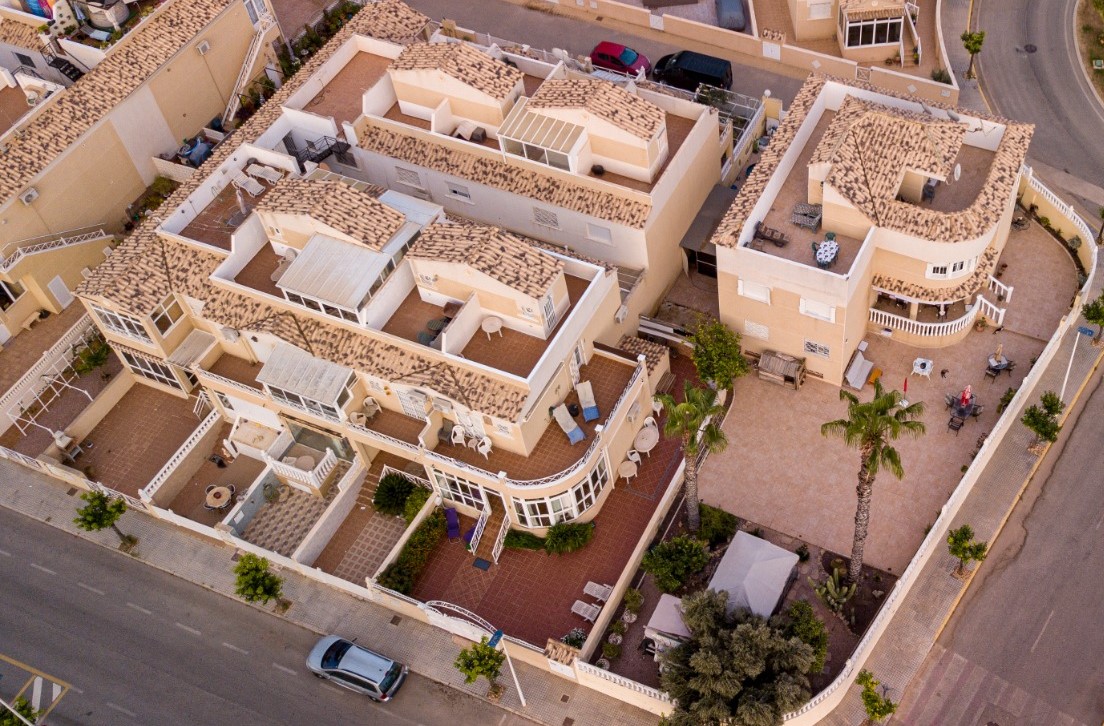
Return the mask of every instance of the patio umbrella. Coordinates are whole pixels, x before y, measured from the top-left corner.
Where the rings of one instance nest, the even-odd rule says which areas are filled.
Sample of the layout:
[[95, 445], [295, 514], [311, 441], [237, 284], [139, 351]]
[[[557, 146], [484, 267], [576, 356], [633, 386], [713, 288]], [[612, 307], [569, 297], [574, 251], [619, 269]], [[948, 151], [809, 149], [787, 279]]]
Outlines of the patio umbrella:
[[960, 402], [963, 407], [967, 406], [971, 402], [972, 396], [972, 389], [970, 385], [967, 385], [962, 392]]
[[908, 377], [904, 378], [903, 392], [907, 397], [908, 388]]
[[995, 360], [999, 362], [1002, 357], [1003, 349], [1003, 343], [999, 343], [996, 349], [994, 356]]

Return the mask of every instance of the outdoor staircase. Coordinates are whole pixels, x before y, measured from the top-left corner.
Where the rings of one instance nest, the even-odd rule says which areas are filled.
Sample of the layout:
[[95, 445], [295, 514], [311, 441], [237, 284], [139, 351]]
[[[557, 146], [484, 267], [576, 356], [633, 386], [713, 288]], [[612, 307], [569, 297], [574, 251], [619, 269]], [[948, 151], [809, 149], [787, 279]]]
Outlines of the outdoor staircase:
[[257, 25], [242, 65], [229, 101], [222, 117], [223, 128], [229, 128], [228, 124], [240, 107], [241, 96], [245, 93], [252, 80], [251, 72], [264, 45], [264, 39], [268, 33], [276, 24], [274, 17], [269, 13], [265, 13], [258, 18]]
[[290, 132], [283, 139], [284, 146], [288, 153], [295, 157], [301, 172], [306, 172], [305, 162], [319, 163], [334, 154], [340, 163], [352, 164], [353, 160], [346, 156], [352, 145], [348, 143], [329, 136], [324, 136], [314, 141], [309, 142], [305, 148], [299, 148]]
[[71, 81], [75, 82], [85, 75], [85, 71], [69, 60], [58, 56], [48, 48], [42, 51], [50, 67], [54, 68]]
[[476, 551], [472, 554], [476, 557], [491, 562], [495, 562], [492, 554], [496, 541], [496, 537], [506, 515], [498, 497], [489, 497], [491, 512]]

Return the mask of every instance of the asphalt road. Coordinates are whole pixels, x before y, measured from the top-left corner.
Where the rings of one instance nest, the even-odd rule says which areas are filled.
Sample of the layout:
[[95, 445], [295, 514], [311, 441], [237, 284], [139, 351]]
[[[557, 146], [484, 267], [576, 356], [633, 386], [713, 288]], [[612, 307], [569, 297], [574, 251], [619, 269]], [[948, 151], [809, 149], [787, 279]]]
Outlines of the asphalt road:
[[[904, 708], [912, 714], [905, 723], [975, 724], [1062, 723], [1056, 711], [1092, 726], [1104, 722], [1104, 630], [1100, 626], [1100, 607], [1104, 594], [1104, 490], [1101, 473], [1104, 468], [1104, 386], [1098, 373], [1091, 394], [1067, 424], [1073, 430], [1060, 451], [1048, 455], [1052, 470], [1041, 469], [997, 541], [921, 672], [926, 676], [913, 682]], [[973, 702], [980, 713], [964, 707]]]
[[[1104, 127], [1104, 113], [1079, 65], [1075, 34], [1078, 30], [1075, 16], [1076, 0], [975, 0], [977, 28], [986, 31], [986, 40], [978, 59], [984, 91], [989, 102], [1000, 115], [1037, 124], [1030, 151], [1032, 158], [1099, 187], [1104, 186], [1104, 145], [1100, 142]], [[948, 44], [960, 42], [956, 35], [945, 39]], [[1028, 46], [1035, 46], [1034, 52], [1028, 52]]]
[[[304, 658], [318, 635], [204, 589], [0, 507], [0, 579], [4, 584], [0, 612], [0, 652], [74, 686], [48, 720], [53, 726], [151, 724], [209, 725], [230, 724], [236, 726], [286, 724], [298, 726], [365, 724], [399, 726], [414, 724], [527, 724], [532, 723], [413, 673], [393, 701], [382, 705], [318, 679], [305, 668]], [[3, 666], [0, 693], [7, 699], [22, 683], [9, 666]], [[376, 646], [386, 654], [386, 643]]]

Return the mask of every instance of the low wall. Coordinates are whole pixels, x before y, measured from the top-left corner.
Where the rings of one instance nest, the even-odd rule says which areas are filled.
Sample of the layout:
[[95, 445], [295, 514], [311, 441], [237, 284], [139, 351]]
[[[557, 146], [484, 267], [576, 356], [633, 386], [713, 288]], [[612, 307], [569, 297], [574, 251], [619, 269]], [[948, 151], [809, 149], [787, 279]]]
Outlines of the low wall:
[[[148, 486], [139, 491], [143, 501], [168, 504], [182, 491], [213, 450], [219, 439], [222, 430], [220, 413], [213, 411], [197, 428], [197, 433], [206, 426], [206, 431], [195, 441], [190, 436], [165, 465], [171, 468], [167, 474], [160, 472]], [[154, 485], [152, 491], [150, 485]]]
[[311, 566], [324, 549], [354, 507], [368, 472], [358, 461], [355, 465], [337, 485], [339, 489], [338, 494], [292, 554], [292, 559], [305, 565]]
[[108, 384], [70, 424], [65, 427], [65, 433], [72, 437], [79, 442], [86, 438], [90, 433], [119, 402], [136, 383], [134, 378], [124, 367]]

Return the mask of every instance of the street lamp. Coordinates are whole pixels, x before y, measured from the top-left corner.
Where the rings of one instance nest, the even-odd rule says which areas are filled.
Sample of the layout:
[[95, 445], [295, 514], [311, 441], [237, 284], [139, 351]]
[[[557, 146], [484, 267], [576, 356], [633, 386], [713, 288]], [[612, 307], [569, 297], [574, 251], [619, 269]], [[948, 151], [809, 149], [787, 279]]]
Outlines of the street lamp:
[[1065, 400], [1064, 394], [1068, 381], [1072, 367], [1074, 356], [1076, 352], [1078, 343], [1081, 337], [1091, 337], [1095, 334], [1093, 330], [1085, 326], [1079, 326], [1076, 330], [1077, 335], [1074, 340], [1070, 358], [1059, 398], [1063, 401]]

